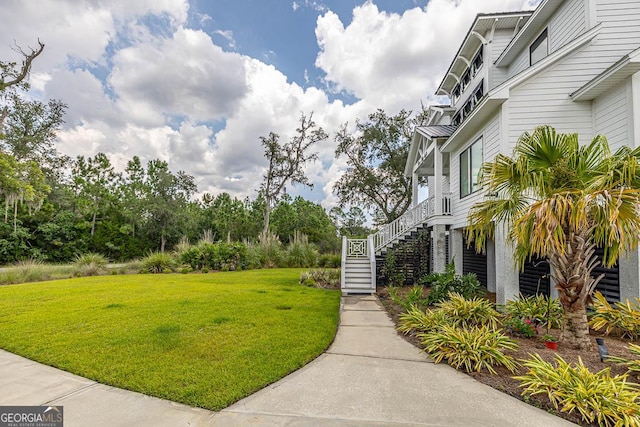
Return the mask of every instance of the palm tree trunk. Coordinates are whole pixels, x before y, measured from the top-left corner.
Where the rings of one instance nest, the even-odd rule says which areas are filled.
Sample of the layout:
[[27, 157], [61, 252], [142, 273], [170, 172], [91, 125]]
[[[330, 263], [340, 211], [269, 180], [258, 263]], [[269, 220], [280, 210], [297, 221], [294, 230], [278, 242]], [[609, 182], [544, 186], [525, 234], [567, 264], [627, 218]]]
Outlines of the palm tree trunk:
[[586, 230], [580, 234], [570, 233], [567, 239], [567, 244], [565, 252], [561, 254], [550, 252], [548, 257], [552, 270], [552, 277], [556, 283], [555, 287], [558, 291], [560, 301], [564, 309], [564, 319], [561, 340], [581, 349], [591, 349], [593, 345], [590, 338], [586, 310], [587, 305], [591, 303], [592, 294], [597, 284], [604, 275], [594, 279], [591, 275], [592, 271], [599, 263], [595, 254], [595, 246], [588, 238], [588, 233]]

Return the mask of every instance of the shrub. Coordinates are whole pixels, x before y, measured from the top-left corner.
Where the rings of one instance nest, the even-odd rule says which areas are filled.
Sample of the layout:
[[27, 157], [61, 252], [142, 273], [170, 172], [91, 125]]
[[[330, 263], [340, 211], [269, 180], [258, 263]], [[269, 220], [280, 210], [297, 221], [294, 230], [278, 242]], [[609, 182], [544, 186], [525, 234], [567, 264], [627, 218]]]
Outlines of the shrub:
[[142, 267], [142, 271], [150, 273], [162, 273], [166, 270], [173, 271], [176, 266], [176, 262], [171, 254], [167, 253], [159, 252], [152, 252], [141, 260]]
[[178, 257], [180, 263], [189, 265], [193, 270], [197, 270], [203, 267], [203, 254], [201, 248], [198, 246], [191, 246], [187, 248], [183, 248]]
[[381, 270], [381, 274], [386, 280], [387, 285], [394, 287], [403, 286], [405, 281], [405, 277], [404, 273], [401, 268], [397, 265], [397, 258], [394, 250], [390, 249], [386, 254], [384, 263]]
[[318, 253], [314, 246], [308, 242], [308, 237], [299, 231], [295, 231], [293, 240], [292, 240], [286, 250], [286, 263], [288, 267], [313, 267], [317, 264]]
[[513, 336], [517, 336], [527, 338], [531, 338], [537, 335], [537, 328], [534, 322], [530, 319], [524, 319], [517, 317], [512, 317], [506, 319], [503, 324], [503, 328], [509, 332]]
[[466, 298], [460, 294], [453, 292], [448, 294], [448, 299], [436, 304], [437, 310], [441, 310], [454, 326], [471, 327], [475, 326], [486, 325], [493, 329], [497, 328], [500, 322], [500, 315], [494, 308], [492, 303], [486, 299], [482, 298]]
[[491, 373], [496, 374], [494, 366], [504, 366], [512, 372], [516, 371], [517, 365], [511, 356], [504, 354], [504, 350], [514, 350], [518, 347], [517, 343], [510, 339], [499, 331], [486, 326], [467, 328], [458, 328], [448, 325], [442, 325], [439, 330], [428, 333], [418, 334], [426, 351], [434, 358], [434, 362], [439, 363], [445, 358], [449, 365], [457, 369], [463, 368], [466, 372], [479, 371], [485, 368]]
[[609, 367], [595, 373], [590, 372], [580, 359], [576, 365], [572, 366], [559, 356], [556, 356], [556, 366], [542, 359], [538, 354], [531, 355], [531, 360], [524, 360], [523, 365], [530, 369], [524, 375], [513, 377], [520, 381], [520, 386], [524, 388], [522, 395], [527, 396], [542, 394], [547, 396], [556, 409], [570, 413], [577, 411], [585, 421], [603, 426], [640, 426], [640, 390], [638, 385], [626, 381], [627, 375], [618, 375], [611, 377]]
[[620, 302], [616, 302], [613, 308], [606, 299], [600, 292], [596, 292], [594, 297], [593, 310], [589, 323], [591, 327], [597, 330], [605, 329], [604, 334], [607, 335], [614, 331], [618, 332], [623, 337], [627, 337], [634, 340], [640, 336], [640, 299], [636, 298], [633, 304], [627, 299], [625, 303]]
[[322, 268], [341, 268], [341, 264], [342, 260], [341, 258], [341, 254], [337, 253], [338, 254], [323, 254], [319, 256], [318, 261], [318, 266]]
[[517, 300], [507, 301], [505, 308], [505, 312], [508, 318], [513, 319], [531, 319], [542, 325], [546, 325], [547, 330], [554, 328], [560, 328], [563, 320], [563, 309], [558, 299], [539, 294], [527, 297], [520, 295]]
[[340, 289], [341, 283], [340, 269], [313, 269], [302, 272], [300, 278], [300, 283], [306, 286], [327, 289]]
[[285, 255], [282, 249], [280, 240], [275, 234], [267, 234], [261, 233], [258, 243], [248, 245], [247, 250], [247, 268], [266, 268], [285, 267]]
[[399, 318], [399, 322], [398, 331], [402, 332], [406, 334], [415, 332], [422, 333], [426, 333], [436, 331], [443, 325], [451, 325], [451, 322], [444, 311], [437, 309], [424, 311], [416, 306], [411, 306], [406, 312], [401, 314]]
[[414, 285], [406, 294], [405, 296], [400, 295], [398, 287], [394, 286], [388, 286], [388, 290], [389, 296], [393, 302], [401, 306], [405, 312], [409, 310], [412, 306], [423, 307], [427, 307], [427, 299], [423, 295], [424, 290], [424, 286], [420, 285]]
[[204, 266], [201, 270], [201, 272], [205, 274], [209, 273], [209, 268], [205, 267]]
[[622, 357], [612, 356], [607, 356], [606, 360], [611, 362], [620, 364], [624, 365], [627, 369], [628, 373], [635, 373], [636, 377], [640, 377], [640, 345], [631, 343], [628, 346], [628, 350], [636, 357], [633, 359], [627, 359]]
[[47, 280], [50, 278], [50, 268], [47, 268], [41, 260], [34, 258], [29, 258], [24, 260], [18, 261], [15, 265], [15, 269], [18, 279], [17, 283], [33, 282]]
[[86, 253], [88, 254], [78, 255], [75, 260], [74, 265], [78, 270], [79, 274], [85, 276], [92, 276], [98, 274], [102, 271], [106, 269], [108, 261], [104, 255], [96, 253]]
[[427, 300], [428, 304], [433, 304], [445, 300], [450, 292], [454, 292], [459, 294], [466, 298], [481, 297], [484, 293], [482, 286], [475, 275], [471, 273], [463, 275], [456, 274], [454, 261], [446, 265], [444, 273], [432, 273], [424, 277], [421, 282], [430, 286], [430, 292]]

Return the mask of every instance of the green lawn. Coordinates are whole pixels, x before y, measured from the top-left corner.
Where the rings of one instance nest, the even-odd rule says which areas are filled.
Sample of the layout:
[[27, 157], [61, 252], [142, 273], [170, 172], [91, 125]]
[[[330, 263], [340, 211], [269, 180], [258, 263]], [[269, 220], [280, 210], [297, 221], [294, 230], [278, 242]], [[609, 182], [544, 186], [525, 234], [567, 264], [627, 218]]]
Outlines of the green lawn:
[[278, 269], [206, 274], [131, 275], [105, 276], [6, 286], [0, 286], [0, 348], [104, 383], [208, 409], [219, 410], [271, 383], [309, 362], [324, 351], [332, 341], [338, 324], [340, 292], [303, 287], [297, 283], [301, 269]]

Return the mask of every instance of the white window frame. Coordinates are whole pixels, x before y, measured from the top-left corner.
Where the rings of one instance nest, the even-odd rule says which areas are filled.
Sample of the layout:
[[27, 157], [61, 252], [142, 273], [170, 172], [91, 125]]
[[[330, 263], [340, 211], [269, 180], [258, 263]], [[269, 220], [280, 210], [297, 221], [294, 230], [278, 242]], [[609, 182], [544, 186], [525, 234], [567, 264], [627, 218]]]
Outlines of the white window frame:
[[[481, 167], [484, 161], [484, 155], [483, 138], [481, 136], [472, 143], [464, 150], [459, 154], [459, 171], [460, 193], [460, 200], [480, 190], [481, 188], [479, 179]], [[473, 148], [479, 149], [481, 161], [479, 165], [475, 165], [473, 161]], [[466, 165], [464, 165], [463, 158], [466, 157]], [[474, 168], [478, 171], [474, 175]], [[466, 187], [468, 191], [464, 191]]]
[[[548, 30], [546, 27], [543, 31], [529, 47], [529, 62], [530, 66], [531, 66], [540, 61], [549, 55], [549, 43]], [[544, 48], [544, 56], [539, 57], [534, 62], [534, 52], [536, 53], [541, 52], [540, 48]]]

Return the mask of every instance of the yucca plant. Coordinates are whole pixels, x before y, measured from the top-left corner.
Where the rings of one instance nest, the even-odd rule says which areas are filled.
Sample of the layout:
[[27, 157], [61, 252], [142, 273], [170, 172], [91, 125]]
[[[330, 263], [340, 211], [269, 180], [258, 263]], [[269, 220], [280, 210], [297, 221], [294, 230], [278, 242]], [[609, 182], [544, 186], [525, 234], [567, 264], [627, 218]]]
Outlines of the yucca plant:
[[628, 350], [636, 357], [633, 359], [627, 359], [622, 357], [614, 356], [607, 356], [607, 361], [624, 365], [627, 369], [628, 373], [634, 373], [638, 379], [640, 376], [640, 345], [631, 343], [628, 346]]
[[638, 385], [627, 381], [627, 374], [610, 376], [610, 368], [606, 368], [596, 373], [589, 371], [580, 358], [576, 365], [572, 366], [560, 356], [556, 356], [555, 365], [542, 359], [538, 354], [531, 355], [531, 359], [522, 361], [523, 365], [529, 369], [524, 375], [513, 377], [520, 381], [520, 386], [524, 388], [522, 395], [527, 396], [542, 394], [547, 396], [556, 409], [570, 413], [577, 411], [584, 420], [591, 423], [596, 422], [601, 426], [640, 426], [640, 389]]
[[473, 326], [488, 325], [491, 329], [496, 329], [500, 323], [500, 314], [494, 308], [493, 304], [487, 299], [475, 297], [468, 299], [457, 293], [451, 292], [446, 300], [436, 304], [436, 310], [442, 310], [450, 320], [452, 324], [467, 327]]
[[620, 333], [622, 337], [626, 337], [634, 340], [640, 336], [640, 299], [636, 298], [633, 304], [628, 299], [624, 302], [616, 302], [613, 307], [600, 292], [595, 292], [593, 307], [594, 312], [591, 316], [589, 323], [591, 327], [597, 330], [604, 329], [604, 334], [609, 335], [612, 331], [616, 331]]
[[444, 325], [451, 325], [451, 321], [444, 311], [436, 309], [423, 311], [423, 310], [416, 306], [411, 306], [408, 310], [400, 315], [399, 322], [398, 331], [402, 332], [406, 334], [417, 332], [425, 333], [437, 330]]
[[168, 253], [160, 252], [150, 252], [146, 257], [141, 260], [142, 268], [143, 271], [151, 273], [162, 273], [168, 270], [170, 271], [174, 271], [176, 266], [176, 262], [172, 255]]
[[547, 330], [554, 328], [560, 328], [563, 320], [563, 309], [558, 299], [540, 294], [528, 296], [521, 295], [515, 300], [509, 300], [504, 308], [507, 318], [514, 319], [530, 319], [535, 320], [542, 325], [546, 325]]
[[92, 276], [97, 274], [106, 269], [108, 261], [104, 255], [96, 253], [87, 253], [85, 254], [77, 255], [75, 259], [74, 266], [78, 269], [78, 273], [84, 276]]

